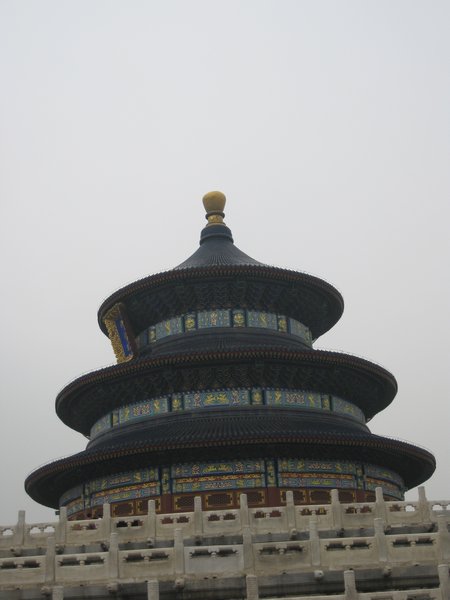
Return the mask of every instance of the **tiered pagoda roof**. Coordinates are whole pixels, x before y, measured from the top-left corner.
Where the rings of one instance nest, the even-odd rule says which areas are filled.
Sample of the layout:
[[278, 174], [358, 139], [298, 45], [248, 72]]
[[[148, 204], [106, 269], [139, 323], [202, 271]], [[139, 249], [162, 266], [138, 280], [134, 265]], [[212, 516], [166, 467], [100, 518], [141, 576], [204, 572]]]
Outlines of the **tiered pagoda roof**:
[[204, 197], [208, 223], [202, 232], [199, 248], [191, 257], [170, 271], [147, 277], [118, 290], [101, 305], [98, 315], [100, 328], [111, 339], [119, 364], [84, 375], [67, 386], [56, 398], [56, 412], [65, 424], [91, 438], [85, 451], [37, 469], [26, 481], [27, 492], [39, 502], [53, 507], [66, 506], [73, 517], [100, 515], [103, 502], [109, 502], [118, 515], [145, 513], [147, 500], [154, 498], [161, 513], [190, 508], [195, 495], [201, 495], [205, 508], [235, 505], [242, 490], [256, 506], [283, 503], [287, 489], [294, 489], [297, 503], [322, 502], [336, 486], [345, 500], [370, 499], [379, 485], [387, 498], [402, 498], [404, 491], [426, 480], [436, 468], [433, 455], [412, 445], [371, 434], [365, 423], [391, 403], [398, 389], [394, 376], [380, 366], [348, 354], [313, 350], [312, 342], [334, 325], [343, 313], [343, 300], [336, 288], [314, 276], [265, 265], [247, 256], [234, 245], [230, 229], [223, 222], [224, 195], [215, 191]]

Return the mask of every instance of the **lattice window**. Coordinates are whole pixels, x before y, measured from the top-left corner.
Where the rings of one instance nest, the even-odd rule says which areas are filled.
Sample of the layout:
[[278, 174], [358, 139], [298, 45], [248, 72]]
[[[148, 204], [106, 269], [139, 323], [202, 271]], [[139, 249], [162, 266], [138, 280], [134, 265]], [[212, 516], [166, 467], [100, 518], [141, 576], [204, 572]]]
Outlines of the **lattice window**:
[[228, 507], [233, 505], [233, 498], [232, 494], [228, 493], [216, 493], [214, 494], [208, 494], [206, 497], [206, 503], [208, 508], [213, 508]]
[[190, 510], [194, 510], [194, 495], [188, 495], [184, 496], [179, 496], [175, 498], [175, 506], [176, 510], [182, 510], [180, 509]]
[[330, 501], [330, 492], [325, 490], [313, 490], [311, 491], [310, 492], [310, 497], [312, 502], [315, 503], [329, 503]]
[[124, 503], [112, 504], [112, 515], [115, 516], [128, 516], [133, 514], [134, 512], [133, 502], [128, 502]]
[[249, 506], [259, 506], [265, 503], [265, 495], [266, 494], [261, 491], [247, 491], [247, 501]]

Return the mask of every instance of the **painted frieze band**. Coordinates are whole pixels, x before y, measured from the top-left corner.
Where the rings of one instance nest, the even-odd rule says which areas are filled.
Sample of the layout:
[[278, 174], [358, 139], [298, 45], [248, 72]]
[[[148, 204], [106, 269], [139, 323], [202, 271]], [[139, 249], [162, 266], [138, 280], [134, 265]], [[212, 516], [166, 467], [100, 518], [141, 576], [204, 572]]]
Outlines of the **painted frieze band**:
[[158, 415], [171, 412], [229, 406], [263, 405], [287, 407], [306, 410], [311, 409], [332, 412], [351, 418], [361, 423], [365, 423], [364, 413], [355, 405], [343, 399], [338, 397], [311, 391], [264, 388], [249, 389], [243, 388], [236, 388], [180, 393], [157, 397], [124, 406], [109, 413], [98, 420], [91, 429], [90, 435], [91, 439], [112, 428], [152, 417]]
[[60, 506], [66, 506], [69, 516], [84, 510], [110, 503], [156, 497], [165, 494], [214, 491], [219, 489], [226, 490], [237, 490], [270, 487], [300, 489], [357, 489], [371, 491], [380, 486], [386, 495], [401, 500], [404, 492], [404, 483], [397, 473], [375, 465], [345, 461], [283, 458], [279, 459], [253, 459], [213, 462], [180, 463], [167, 467], [154, 467], [121, 473], [116, 475], [92, 480], [65, 492], [60, 499]]
[[188, 313], [165, 320], [149, 327], [139, 334], [136, 339], [137, 348], [143, 348], [166, 337], [198, 330], [213, 328], [260, 328], [287, 333], [299, 337], [307, 346], [312, 347], [312, 336], [308, 327], [296, 320], [285, 316], [267, 312], [243, 309], [215, 309]]

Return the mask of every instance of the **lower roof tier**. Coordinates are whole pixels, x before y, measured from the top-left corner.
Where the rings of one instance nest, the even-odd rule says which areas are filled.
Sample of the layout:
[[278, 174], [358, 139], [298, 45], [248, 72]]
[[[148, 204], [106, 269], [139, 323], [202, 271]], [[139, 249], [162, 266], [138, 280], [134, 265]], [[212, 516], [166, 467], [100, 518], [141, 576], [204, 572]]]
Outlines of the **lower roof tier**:
[[61, 496], [76, 486], [98, 478], [103, 478], [138, 469], [171, 467], [182, 462], [204, 461], [206, 456], [210, 461], [240, 460], [247, 458], [314, 460], [360, 462], [390, 470], [397, 474], [404, 483], [404, 489], [410, 489], [428, 479], [435, 470], [435, 459], [430, 453], [416, 446], [363, 432], [347, 432], [339, 434], [335, 432], [297, 432], [292, 428], [280, 429], [280, 423], [272, 418], [272, 430], [269, 420], [265, 420], [264, 427], [260, 427], [257, 419], [245, 419], [231, 436], [230, 426], [223, 425], [223, 421], [218, 415], [204, 431], [203, 440], [183, 436], [183, 426], [179, 430], [179, 435], [168, 440], [162, 438], [151, 443], [142, 440], [131, 443], [91, 449], [44, 466], [32, 473], [25, 482], [26, 492], [40, 504], [58, 508]]
[[390, 404], [397, 392], [397, 384], [393, 375], [381, 367], [366, 360], [342, 353], [313, 350], [289, 350], [277, 348], [255, 348], [243, 350], [200, 352], [137, 359], [102, 369], [80, 377], [61, 391], [56, 400], [56, 412], [65, 424], [87, 436], [95, 423], [116, 408], [165, 394], [231, 388], [270, 387], [288, 389], [300, 389], [335, 395], [353, 404], [363, 411], [367, 420]]

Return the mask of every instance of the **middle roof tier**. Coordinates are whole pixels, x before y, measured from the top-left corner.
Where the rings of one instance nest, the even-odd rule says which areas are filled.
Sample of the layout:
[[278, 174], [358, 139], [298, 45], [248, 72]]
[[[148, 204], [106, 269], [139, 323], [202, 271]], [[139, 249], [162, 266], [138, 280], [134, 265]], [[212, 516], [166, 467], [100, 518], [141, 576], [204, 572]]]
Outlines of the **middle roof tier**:
[[78, 378], [63, 389], [56, 398], [56, 412], [63, 422], [73, 429], [89, 436], [92, 427], [99, 419], [113, 410], [135, 402], [169, 394], [235, 388], [269, 388], [293, 390], [303, 390], [333, 395], [353, 404], [363, 412], [367, 421], [391, 403], [397, 391], [397, 384], [393, 375], [383, 368], [366, 360], [346, 354], [319, 350], [258, 347], [223, 351], [202, 351], [136, 358], [131, 361], [98, 370]]

